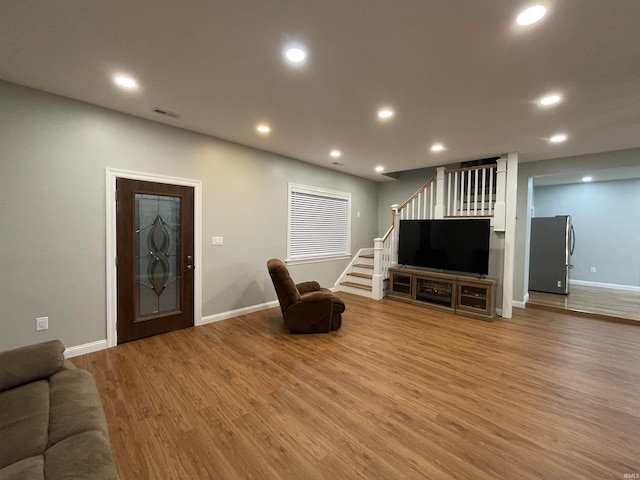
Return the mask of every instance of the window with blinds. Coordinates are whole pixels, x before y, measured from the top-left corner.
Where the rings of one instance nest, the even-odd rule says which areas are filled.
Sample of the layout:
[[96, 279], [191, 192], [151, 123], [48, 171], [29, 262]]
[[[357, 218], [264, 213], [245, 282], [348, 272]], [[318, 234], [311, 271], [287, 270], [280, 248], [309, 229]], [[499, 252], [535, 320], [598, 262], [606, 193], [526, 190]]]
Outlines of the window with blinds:
[[288, 258], [287, 262], [319, 260], [346, 256], [350, 256], [350, 208], [351, 194], [306, 186], [289, 184]]

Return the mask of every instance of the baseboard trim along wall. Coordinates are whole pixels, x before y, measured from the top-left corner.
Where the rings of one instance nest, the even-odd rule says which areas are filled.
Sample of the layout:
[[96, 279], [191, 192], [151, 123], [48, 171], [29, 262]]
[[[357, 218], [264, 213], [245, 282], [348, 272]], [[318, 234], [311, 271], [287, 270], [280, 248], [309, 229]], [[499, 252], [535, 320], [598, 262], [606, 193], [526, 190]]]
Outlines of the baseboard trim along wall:
[[578, 280], [574, 280], [569, 280], [569, 284], [584, 286], [594, 287], [599, 288], [603, 288], [619, 290], [636, 292], [640, 292], [640, 287], [638, 286], [621, 285], [617, 284], [603, 283], [593, 282]]
[[227, 319], [255, 312], [262, 310], [279, 306], [279, 302], [277, 301], [273, 301], [255, 305], [221, 313], [208, 316], [202, 318], [200, 325], [202, 325]]
[[[275, 307], [279, 305], [279, 301], [273, 301], [264, 303], [217, 314], [203, 317], [200, 323], [194, 326], [198, 326], [231, 318], [246, 314], [255, 312], [266, 309]], [[65, 353], [64, 352], [65, 358], [70, 358], [106, 349], [108, 347], [106, 339], [66, 348]]]
[[512, 301], [512, 305], [515, 307], [521, 308], [525, 308], [529, 298], [529, 293], [525, 294], [523, 301], [518, 301], [514, 300]]
[[64, 354], [65, 358], [69, 358], [94, 352], [106, 349], [107, 347], [107, 340], [105, 339], [84, 344], [66, 348]]

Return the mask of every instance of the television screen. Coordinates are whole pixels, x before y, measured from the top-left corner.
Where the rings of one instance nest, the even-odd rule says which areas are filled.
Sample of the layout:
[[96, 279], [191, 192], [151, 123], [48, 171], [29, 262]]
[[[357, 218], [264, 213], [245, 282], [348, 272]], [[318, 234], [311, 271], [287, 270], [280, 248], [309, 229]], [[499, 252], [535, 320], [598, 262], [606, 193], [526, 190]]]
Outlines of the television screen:
[[482, 275], [488, 275], [490, 227], [490, 219], [481, 219], [401, 220], [399, 234], [398, 264]]

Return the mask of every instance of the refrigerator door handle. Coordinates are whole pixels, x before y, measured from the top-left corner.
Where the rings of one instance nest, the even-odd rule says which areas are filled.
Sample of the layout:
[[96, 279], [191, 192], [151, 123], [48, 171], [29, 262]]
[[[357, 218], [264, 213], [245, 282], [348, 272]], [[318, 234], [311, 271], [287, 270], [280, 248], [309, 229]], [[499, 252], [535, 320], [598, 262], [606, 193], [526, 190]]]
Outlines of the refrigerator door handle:
[[570, 251], [570, 255], [573, 255], [575, 247], [576, 239], [575, 235], [575, 231], [573, 225], [571, 225], [570, 228]]

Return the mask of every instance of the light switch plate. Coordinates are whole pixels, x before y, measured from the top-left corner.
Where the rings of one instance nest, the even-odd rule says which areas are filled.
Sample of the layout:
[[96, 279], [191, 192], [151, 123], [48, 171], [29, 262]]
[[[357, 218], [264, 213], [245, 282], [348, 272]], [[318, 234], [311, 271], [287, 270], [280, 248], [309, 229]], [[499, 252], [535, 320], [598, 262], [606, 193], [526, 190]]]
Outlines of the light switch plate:
[[214, 246], [222, 246], [223, 244], [223, 237], [212, 237], [211, 244]]
[[39, 317], [37, 318], [36, 319], [36, 331], [48, 330], [48, 317]]

